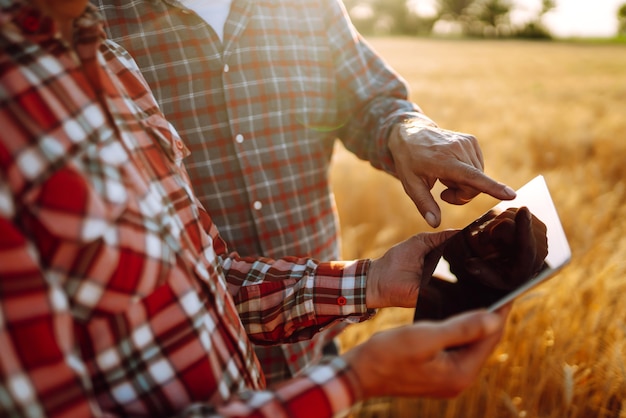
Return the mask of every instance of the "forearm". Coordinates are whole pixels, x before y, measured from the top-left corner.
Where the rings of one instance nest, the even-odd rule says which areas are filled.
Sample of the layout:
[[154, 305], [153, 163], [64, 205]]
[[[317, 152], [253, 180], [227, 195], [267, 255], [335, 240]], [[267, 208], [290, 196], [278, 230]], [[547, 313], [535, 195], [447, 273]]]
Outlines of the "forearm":
[[[392, 128], [397, 124], [408, 119], [419, 119], [435, 125], [422, 111], [418, 105], [408, 100], [409, 90], [407, 82], [377, 54], [366, 41], [353, 27], [344, 9], [331, 7], [327, 14], [335, 17], [328, 20], [328, 28], [333, 54], [333, 65], [338, 93], [337, 107], [340, 119], [343, 123], [337, 134], [347, 148], [361, 159], [368, 160], [375, 167], [395, 175], [395, 169], [387, 144]], [[335, 5], [339, 2], [329, 2]]]
[[437, 126], [433, 121], [419, 110], [416, 105], [408, 101], [386, 96], [382, 93], [378, 97], [370, 99], [366, 106], [351, 118], [341, 132], [340, 137], [346, 148], [362, 159], [369, 161], [373, 167], [384, 171], [396, 177], [396, 169], [388, 141], [393, 137], [392, 132], [402, 124], [408, 123], [419, 124], [426, 126]]
[[433, 121], [426, 116], [418, 105], [409, 100], [409, 84], [381, 57], [355, 29], [345, 8], [340, 1], [327, 0], [322, 2], [325, 8], [326, 26], [325, 30], [328, 35], [328, 46], [331, 50], [332, 62], [336, 92], [336, 109], [338, 124], [336, 135], [350, 151], [360, 158], [368, 161], [375, 167], [396, 176], [395, 166], [388, 147], [388, 141], [393, 127], [406, 120], [418, 119], [434, 126]]
[[257, 344], [271, 344], [308, 339], [321, 329], [339, 320], [359, 322], [370, 317], [374, 313], [367, 310], [365, 285], [369, 266], [369, 260], [360, 260], [348, 262], [334, 262], [320, 263], [312, 259], [296, 258], [286, 258], [275, 260], [231, 257], [223, 261], [224, 270], [241, 319], [251, 340]]

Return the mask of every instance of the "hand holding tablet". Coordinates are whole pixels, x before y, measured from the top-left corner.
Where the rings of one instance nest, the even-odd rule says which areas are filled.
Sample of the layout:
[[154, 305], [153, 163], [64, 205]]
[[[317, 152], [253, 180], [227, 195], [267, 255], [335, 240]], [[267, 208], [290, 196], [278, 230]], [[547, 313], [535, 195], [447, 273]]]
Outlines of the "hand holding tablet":
[[448, 241], [443, 252], [443, 257], [450, 266], [450, 271], [460, 280], [484, 285], [502, 290], [512, 290], [522, 284], [530, 277], [539, 272], [548, 253], [546, 225], [524, 206], [520, 208], [509, 208], [499, 214], [491, 210]]
[[467, 310], [482, 308], [496, 309], [553, 275], [569, 261], [571, 252], [557, 213], [543, 176], [539, 176], [518, 190], [515, 200], [503, 201], [448, 240], [439, 251], [442, 255], [431, 277], [430, 271], [426, 272], [421, 284], [414, 319], [443, 319]]

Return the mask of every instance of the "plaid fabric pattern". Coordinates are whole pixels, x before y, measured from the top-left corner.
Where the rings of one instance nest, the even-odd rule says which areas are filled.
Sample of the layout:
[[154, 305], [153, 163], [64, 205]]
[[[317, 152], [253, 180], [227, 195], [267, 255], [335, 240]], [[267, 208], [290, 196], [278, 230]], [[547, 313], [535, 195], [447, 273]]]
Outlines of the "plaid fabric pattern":
[[137, 67], [126, 52], [108, 40], [91, 11], [77, 22], [74, 53], [57, 37], [53, 23], [20, 1], [0, 0], [0, 300], [0, 416], [104, 416], [233, 415], [309, 417], [315, 408], [317, 416], [330, 416], [349, 407], [358, 398], [349, 368], [338, 358], [309, 369], [291, 384], [268, 389], [249, 338], [262, 345], [274, 339], [296, 341], [342, 318], [357, 321], [367, 318], [364, 288], [368, 261], [320, 263], [308, 258], [261, 259], [245, 258], [228, 251], [213, 222], [193, 193], [181, 161], [189, 152], [160, 111]]
[[[169, 121], [173, 123], [192, 152], [186, 163], [192, 183], [200, 200], [212, 216], [229, 245], [243, 255], [262, 255], [275, 258], [287, 255], [309, 256], [324, 260], [339, 258], [337, 216], [327, 176], [335, 139], [340, 138], [356, 155], [393, 174], [393, 163], [386, 147], [387, 133], [393, 124], [406, 117], [423, 117], [416, 105], [406, 100], [408, 92], [404, 81], [376, 55], [353, 28], [340, 0], [233, 0], [222, 43], [209, 25], [175, 0], [92, 0], [104, 15], [109, 36], [128, 50], [135, 59]], [[267, 377], [272, 382], [297, 373], [304, 367], [318, 360], [324, 343], [337, 335], [340, 328], [316, 335], [317, 342], [283, 347], [257, 351]]]

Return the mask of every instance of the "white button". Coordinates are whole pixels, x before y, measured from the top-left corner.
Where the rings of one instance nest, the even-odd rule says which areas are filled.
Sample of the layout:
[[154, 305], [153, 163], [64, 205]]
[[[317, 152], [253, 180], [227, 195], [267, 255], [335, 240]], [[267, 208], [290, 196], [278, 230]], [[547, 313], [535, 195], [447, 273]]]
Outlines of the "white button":
[[225, 72], [229, 72], [229, 68], [228, 64], [225, 64], [223, 68], [224, 73]]
[[190, 14], [191, 12], [191, 11], [187, 9], [183, 9], [181, 10], [183, 14]]
[[237, 143], [243, 143], [244, 139], [243, 135], [241, 134], [237, 134], [239, 135], [236, 135], [235, 139]]
[[255, 201], [253, 204], [254, 209], [259, 210], [261, 210], [262, 206], [263, 206], [261, 202], [259, 201]]

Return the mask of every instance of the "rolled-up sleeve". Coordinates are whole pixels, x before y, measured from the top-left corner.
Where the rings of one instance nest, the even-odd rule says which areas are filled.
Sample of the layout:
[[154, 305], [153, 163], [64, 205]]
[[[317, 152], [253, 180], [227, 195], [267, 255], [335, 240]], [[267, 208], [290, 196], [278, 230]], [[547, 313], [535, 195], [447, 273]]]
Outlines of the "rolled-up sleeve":
[[336, 321], [360, 322], [369, 318], [374, 314], [374, 310], [368, 310], [366, 304], [366, 281], [370, 260], [319, 262], [313, 259], [290, 257], [277, 260], [244, 258], [232, 254], [222, 262], [227, 279], [229, 290], [235, 301], [241, 319], [250, 339], [257, 344], [270, 345], [285, 341], [296, 341], [310, 338], [315, 333]]
[[338, 136], [347, 148], [360, 158], [368, 161], [375, 167], [395, 176], [395, 166], [387, 145], [389, 135], [393, 126], [406, 119], [419, 119], [430, 125], [436, 124], [426, 116], [417, 104], [409, 100], [409, 90], [407, 82], [379, 55], [355, 29], [343, 4], [336, 1], [326, 1], [327, 31], [332, 48], [335, 76], [339, 90], [337, 96], [344, 98], [338, 101], [338, 111], [345, 122], [338, 132]]

